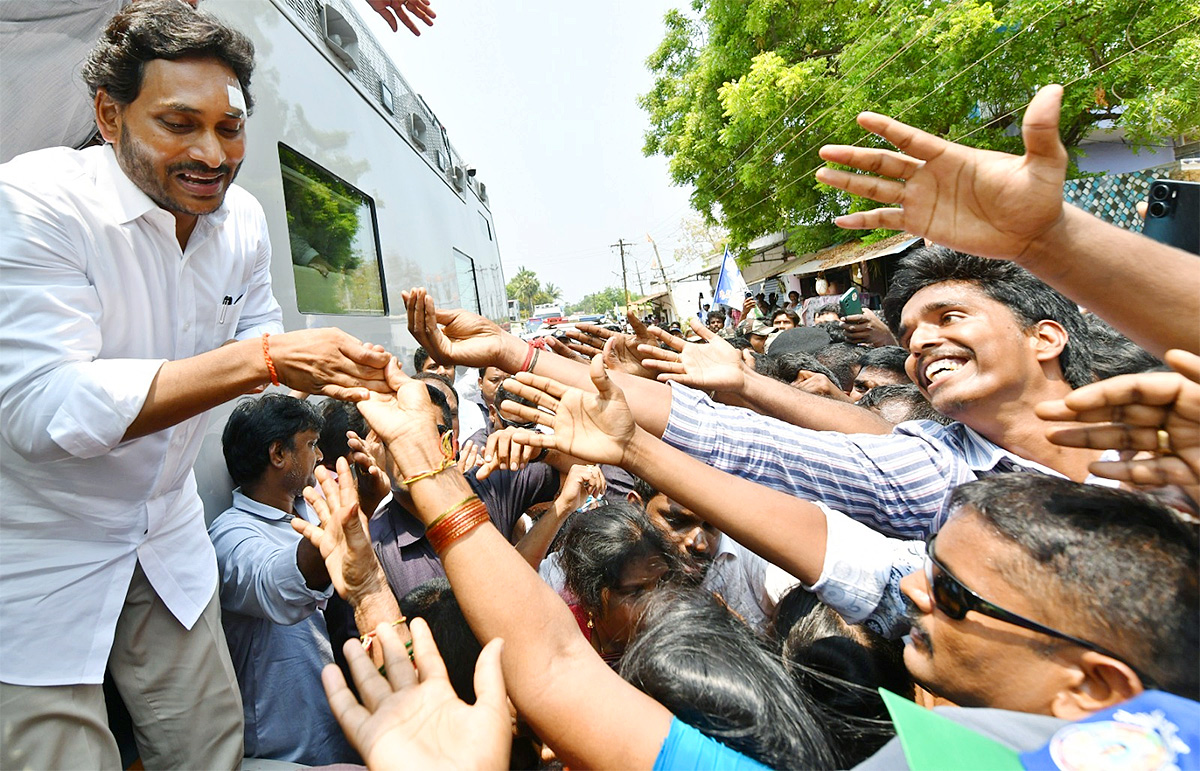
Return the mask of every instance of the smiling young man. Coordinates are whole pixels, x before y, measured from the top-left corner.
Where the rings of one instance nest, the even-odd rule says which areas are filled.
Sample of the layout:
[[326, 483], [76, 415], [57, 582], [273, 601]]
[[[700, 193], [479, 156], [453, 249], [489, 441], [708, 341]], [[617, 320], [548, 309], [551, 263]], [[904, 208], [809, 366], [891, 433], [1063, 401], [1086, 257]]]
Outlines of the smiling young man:
[[105, 146], [78, 151], [57, 147], [26, 154], [0, 167], [0, 440], [0, 469], [5, 497], [0, 544], [0, 728], [5, 736], [0, 761], [4, 767], [119, 766], [118, 748], [107, 726], [101, 682], [108, 670], [131, 713], [145, 767], [236, 767], [242, 758], [242, 724], [237, 687], [219, 620], [216, 567], [191, 469], [205, 434], [206, 410], [276, 380], [306, 392], [356, 399], [381, 386], [388, 356], [333, 328], [284, 333], [270, 283], [271, 249], [261, 206], [232, 182], [245, 154], [253, 48], [246, 37], [177, 0], [148, 0], [130, 5], [113, 18], [83, 67]]

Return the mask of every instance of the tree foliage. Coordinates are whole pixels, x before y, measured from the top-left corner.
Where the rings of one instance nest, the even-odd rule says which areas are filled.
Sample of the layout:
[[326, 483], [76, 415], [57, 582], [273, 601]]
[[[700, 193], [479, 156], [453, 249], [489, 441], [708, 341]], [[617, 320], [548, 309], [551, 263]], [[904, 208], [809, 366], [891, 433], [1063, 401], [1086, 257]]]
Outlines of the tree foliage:
[[577, 303], [568, 305], [564, 310], [567, 314], [592, 314], [611, 313], [616, 306], [625, 306], [624, 290], [620, 287], [611, 286], [589, 294]]
[[524, 312], [531, 316], [535, 305], [558, 302], [562, 293], [561, 289], [553, 283], [542, 284], [535, 272], [521, 266], [515, 276], [506, 284], [507, 298], [519, 301]]
[[363, 205], [362, 195], [284, 146], [280, 146], [280, 162], [300, 178], [285, 177], [284, 192], [289, 232], [295, 238], [312, 248], [336, 272], [351, 273], [362, 265], [362, 256], [354, 247], [354, 240], [360, 226], [359, 212]]
[[673, 180], [693, 186], [692, 207], [728, 230], [735, 249], [768, 232], [791, 230], [790, 248], [801, 253], [849, 238], [829, 222], [834, 215], [876, 205], [817, 184], [812, 173], [823, 164], [816, 152], [825, 143], [880, 145], [854, 124], [854, 116], [863, 109], [876, 111], [977, 147], [1020, 153], [1019, 123], [1024, 108], [1039, 86], [1056, 82], [1066, 85], [1062, 129], [1065, 142], [1073, 148], [1103, 121], [1113, 121], [1133, 143], [1145, 145], [1200, 129], [1200, 0], [921, 0], [692, 0], [691, 13], [675, 10], [665, 14], [665, 37], [646, 63], [656, 78], [652, 90], [639, 99], [649, 118], [644, 151], [668, 157]]

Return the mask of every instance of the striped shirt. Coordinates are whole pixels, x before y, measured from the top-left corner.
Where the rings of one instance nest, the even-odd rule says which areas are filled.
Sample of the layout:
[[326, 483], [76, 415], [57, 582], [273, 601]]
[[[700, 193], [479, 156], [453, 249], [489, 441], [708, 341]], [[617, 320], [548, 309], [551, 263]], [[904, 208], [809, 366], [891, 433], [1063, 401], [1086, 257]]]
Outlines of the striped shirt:
[[[889, 536], [923, 540], [936, 531], [948, 516], [947, 503], [955, 486], [984, 476], [1010, 472], [1037, 472], [1063, 477], [1059, 472], [1018, 456], [993, 443], [962, 423], [942, 425], [932, 421], [903, 422], [887, 435], [851, 434], [806, 429], [742, 408], [715, 403], [699, 391], [672, 382], [672, 406], [663, 441], [714, 467], [801, 498], [821, 502]], [[1116, 482], [1089, 476], [1086, 482], [1114, 486]]]

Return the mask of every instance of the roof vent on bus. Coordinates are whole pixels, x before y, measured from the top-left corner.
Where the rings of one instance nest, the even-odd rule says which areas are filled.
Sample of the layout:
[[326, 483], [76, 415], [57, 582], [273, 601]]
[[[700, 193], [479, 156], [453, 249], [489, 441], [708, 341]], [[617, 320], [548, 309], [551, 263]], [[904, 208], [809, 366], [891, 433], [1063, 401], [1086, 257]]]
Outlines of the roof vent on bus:
[[443, 172], [448, 170], [449, 166], [449, 158], [440, 148], [436, 153], [436, 160], [438, 168]]
[[457, 190], [462, 191], [466, 183], [466, 174], [464, 168], [460, 165], [454, 165], [451, 176], [454, 186]]
[[358, 37], [354, 29], [345, 17], [339, 11], [327, 4], [323, 4], [321, 14], [322, 30], [325, 42], [337, 57], [347, 68], [352, 70], [357, 68], [358, 47]]
[[424, 150], [426, 146], [425, 141], [427, 130], [427, 125], [424, 119], [419, 115], [415, 113], [410, 115], [408, 128], [410, 137], [413, 141], [420, 149]]
[[487, 188], [486, 184], [478, 180], [476, 184], [477, 191], [479, 198], [483, 201], [487, 201]]

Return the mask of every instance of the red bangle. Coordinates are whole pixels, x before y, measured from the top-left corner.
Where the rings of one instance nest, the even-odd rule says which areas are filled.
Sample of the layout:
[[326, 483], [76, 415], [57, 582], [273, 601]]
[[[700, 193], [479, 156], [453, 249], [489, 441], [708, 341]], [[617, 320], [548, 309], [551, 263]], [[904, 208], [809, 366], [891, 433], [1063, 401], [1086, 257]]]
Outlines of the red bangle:
[[546, 348], [546, 338], [538, 338], [528, 343], [529, 347], [526, 357], [519, 371], [530, 371], [536, 362], [537, 354], [539, 350]]
[[441, 555], [448, 546], [480, 525], [489, 521], [486, 505], [475, 496], [438, 519], [426, 533], [426, 537], [437, 554]]
[[280, 383], [269, 349], [269, 337], [270, 333], [264, 333], [262, 339], [263, 352], [264, 360], [266, 364], [272, 385], [279, 387]]

